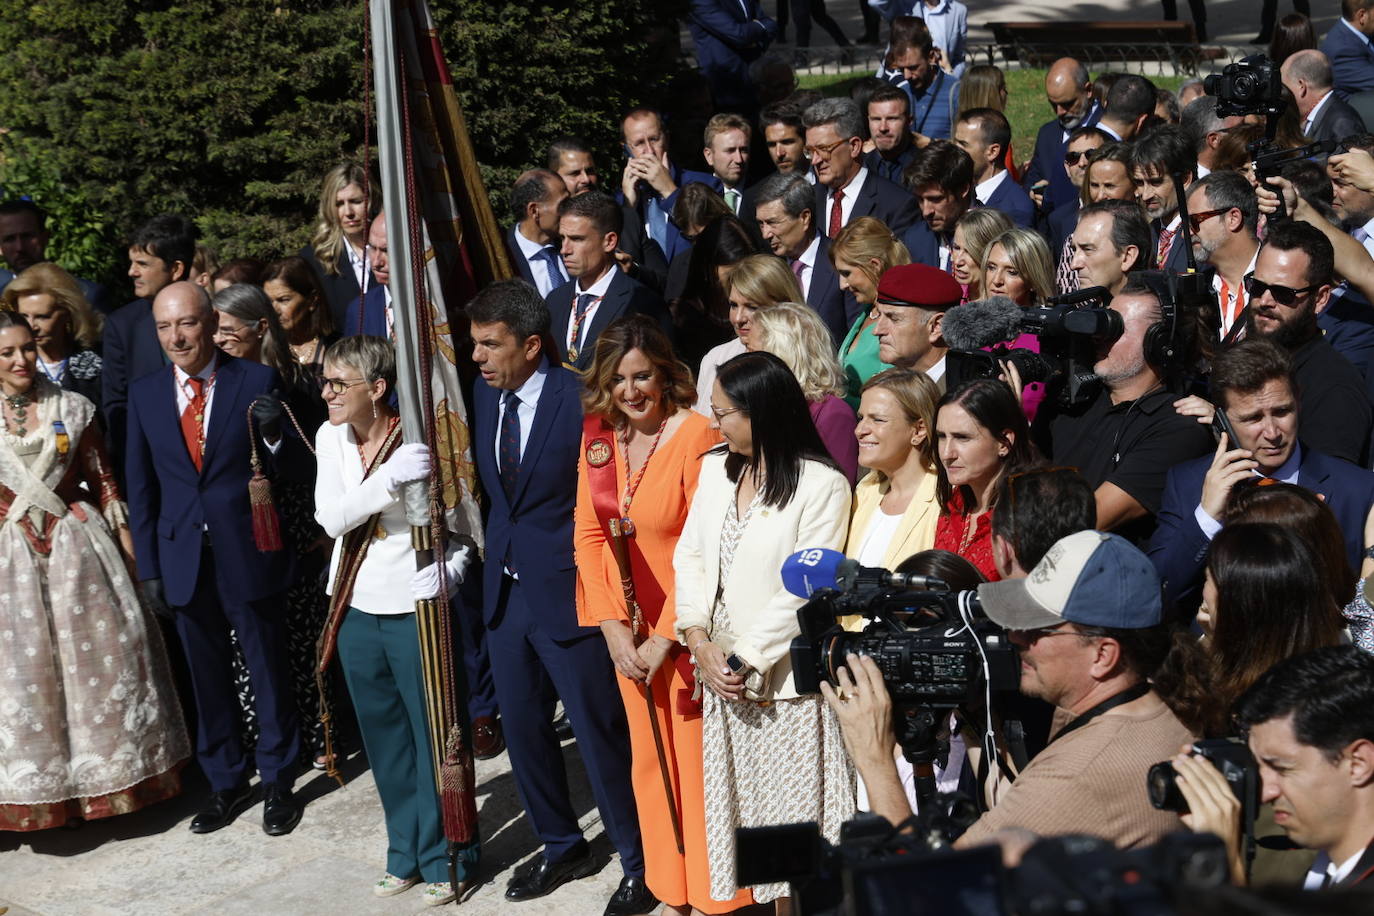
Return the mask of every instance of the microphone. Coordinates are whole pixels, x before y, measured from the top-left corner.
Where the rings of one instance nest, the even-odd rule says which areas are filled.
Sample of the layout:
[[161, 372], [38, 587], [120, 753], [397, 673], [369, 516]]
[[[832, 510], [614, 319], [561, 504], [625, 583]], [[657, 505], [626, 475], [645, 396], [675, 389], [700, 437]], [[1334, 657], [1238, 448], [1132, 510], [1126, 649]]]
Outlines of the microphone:
[[884, 569], [863, 567], [858, 562], [833, 549], [813, 548], [793, 553], [783, 564], [781, 575], [785, 587], [792, 595], [810, 599], [816, 591], [824, 589], [847, 591], [870, 587], [904, 590], [916, 589], [938, 591], [949, 591], [947, 583], [938, 578], [915, 574], [892, 573]]
[[976, 350], [1013, 339], [1019, 335], [1025, 311], [1012, 300], [1004, 296], [993, 296], [984, 299], [973, 301], [949, 310], [945, 313], [941, 333], [947, 345], [954, 350]]

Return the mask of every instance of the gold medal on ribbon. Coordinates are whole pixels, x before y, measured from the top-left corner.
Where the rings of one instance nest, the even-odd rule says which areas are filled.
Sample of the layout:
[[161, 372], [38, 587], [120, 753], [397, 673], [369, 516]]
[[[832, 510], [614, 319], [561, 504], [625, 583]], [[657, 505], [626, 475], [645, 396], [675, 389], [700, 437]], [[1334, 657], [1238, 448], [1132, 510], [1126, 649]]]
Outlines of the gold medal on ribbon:
[[589, 465], [594, 468], [601, 468], [610, 462], [613, 456], [610, 441], [604, 438], [597, 438], [588, 443], [586, 450], [586, 457]]

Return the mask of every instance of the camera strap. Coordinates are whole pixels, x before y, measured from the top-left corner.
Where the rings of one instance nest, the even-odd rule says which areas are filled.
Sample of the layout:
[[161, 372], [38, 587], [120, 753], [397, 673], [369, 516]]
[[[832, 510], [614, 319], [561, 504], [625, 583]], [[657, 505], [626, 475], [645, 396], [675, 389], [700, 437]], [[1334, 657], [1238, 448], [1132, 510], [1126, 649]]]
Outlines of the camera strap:
[[1073, 719], [1051, 739], [1051, 743], [1058, 740], [1068, 733], [1085, 725], [1094, 719], [1110, 710], [1145, 696], [1151, 690], [1148, 682], [1143, 681], [1123, 691], [1106, 699]]

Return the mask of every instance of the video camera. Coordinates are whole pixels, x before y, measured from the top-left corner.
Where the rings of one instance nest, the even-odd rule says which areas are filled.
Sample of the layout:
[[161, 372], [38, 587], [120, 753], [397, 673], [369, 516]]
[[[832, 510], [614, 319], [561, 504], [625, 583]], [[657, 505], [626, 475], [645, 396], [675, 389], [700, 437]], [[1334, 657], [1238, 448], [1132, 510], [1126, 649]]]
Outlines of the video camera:
[[914, 832], [899, 832], [881, 818], [868, 817], [844, 823], [838, 846], [824, 841], [814, 823], [736, 830], [737, 880], [741, 886], [786, 881], [790, 884], [794, 910], [803, 916], [883, 916], [887, 914], [938, 913], [948, 916], [1041, 916], [1108, 914], [1115, 916], [1163, 916], [1177, 912], [1184, 896], [1225, 885], [1229, 876], [1224, 842], [1211, 834], [1173, 833], [1154, 846], [1122, 852], [1103, 840], [1082, 835], [1041, 839], [1027, 851], [1017, 869], [1004, 869], [998, 846], [982, 846], [960, 851], [947, 848], [954, 838], [944, 824], [918, 816]]
[[[934, 763], [943, 747], [936, 734], [949, 711], [975, 703], [985, 688], [996, 691], [1015, 690], [1019, 685], [1019, 659], [1005, 632], [982, 615], [975, 591], [953, 592], [938, 578], [895, 574], [883, 569], [865, 568], [834, 550], [813, 549], [799, 552], [788, 559], [781, 570], [784, 584], [793, 594], [810, 599], [797, 611], [801, 633], [790, 646], [794, 682], [799, 693], [818, 693], [821, 682], [835, 683], [836, 672], [850, 653], [870, 657], [878, 666], [894, 705], [894, 733], [915, 772], [918, 799], [934, 797]], [[860, 632], [846, 631], [840, 619], [857, 615], [871, 619]]]
[[[946, 314], [942, 333], [951, 348], [946, 357], [947, 386], [951, 389], [968, 380], [978, 378], [996, 378], [1003, 373], [1000, 361], [1008, 360], [1015, 365], [1023, 383], [1062, 381], [1058, 396], [1063, 407], [1089, 402], [1096, 395], [1098, 383], [1093, 368], [1101, 341], [1113, 341], [1124, 332], [1120, 315], [1106, 307], [1110, 294], [1105, 287], [1092, 287], [1049, 299], [1045, 307], [1023, 308], [1006, 297], [993, 297], [966, 304]], [[1040, 351], [997, 345], [1023, 334], [1033, 334], [1039, 338]], [[995, 347], [990, 353], [981, 347]]]

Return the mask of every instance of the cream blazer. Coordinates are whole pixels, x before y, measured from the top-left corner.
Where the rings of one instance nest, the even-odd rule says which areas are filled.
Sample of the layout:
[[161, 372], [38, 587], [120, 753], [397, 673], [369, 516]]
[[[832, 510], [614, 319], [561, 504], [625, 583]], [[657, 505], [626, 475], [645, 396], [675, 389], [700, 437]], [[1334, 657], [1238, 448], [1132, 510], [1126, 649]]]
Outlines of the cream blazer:
[[[891, 571], [904, 560], [914, 554], [933, 547], [940, 510], [937, 493], [937, 474], [927, 472], [919, 489], [913, 496], [884, 552], [883, 567]], [[871, 520], [888, 488], [886, 482], [879, 482], [877, 473], [871, 472], [858, 482], [855, 493], [854, 510], [845, 551], [848, 557], [857, 559], [866, 537]]]
[[719, 587], [729, 619], [729, 633], [711, 633], [734, 646], [731, 650], [760, 674], [760, 685], [749, 684], [767, 700], [797, 697], [788, 647], [800, 631], [796, 612], [806, 601], [783, 589], [780, 567], [791, 554], [803, 549], [817, 547], [839, 549], [845, 540], [851, 505], [850, 487], [841, 472], [816, 462], [805, 461], [795, 496], [784, 508], [758, 505], [739, 541], [728, 580], [721, 584], [719, 558], [722, 532], [735, 488], [726, 475], [724, 454], [708, 454], [703, 460], [698, 487], [674, 555], [676, 583], [676, 633], [681, 643], [688, 628], [699, 626], [711, 632], [710, 613]]

